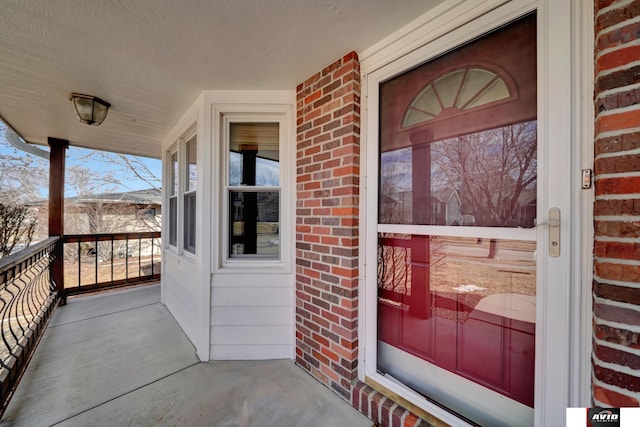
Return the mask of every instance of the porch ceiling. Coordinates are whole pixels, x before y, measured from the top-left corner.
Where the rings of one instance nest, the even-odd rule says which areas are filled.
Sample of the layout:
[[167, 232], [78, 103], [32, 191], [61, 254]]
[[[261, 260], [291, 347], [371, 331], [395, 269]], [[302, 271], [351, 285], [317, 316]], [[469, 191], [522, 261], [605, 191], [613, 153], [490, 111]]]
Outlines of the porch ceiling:
[[[202, 90], [290, 89], [351, 49], [359, 53], [444, 0], [404, 0], [400, 3], [386, 0], [214, 0], [142, 0], [130, 1], [74, 0], [49, 1], [35, 0], [3, 0], [0, 9], [0, 114], [29, 142], [45, 144], [48, 136], [70, 140], [71, 145], [155, 157], [161, 157], [161, 140]], [[100, 127], [83, 125], [76, 118], [67, 97], [72, 91], [99, 96], [112, 104], [108, 117]]]

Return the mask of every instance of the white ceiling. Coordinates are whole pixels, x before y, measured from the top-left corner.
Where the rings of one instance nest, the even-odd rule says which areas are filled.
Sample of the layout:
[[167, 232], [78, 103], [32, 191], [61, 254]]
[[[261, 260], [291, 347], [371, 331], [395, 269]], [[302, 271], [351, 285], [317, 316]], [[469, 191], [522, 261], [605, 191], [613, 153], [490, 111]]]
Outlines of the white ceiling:
[[[0, 114], [28, 141], [45, 145], [48, 136], [70, 140], [71, 145], [156, 157], [161, 155], [160, 141], [201, 92], [208, 89], [291, 89], [351, 50], [362, 51], [429, 10], [443, 0], [51, 0], [1, 0], [0, 5]], [[95, 95], [111, 103], [112, 107], [106, 120], [100, 127], [83, 125], [75, 117], [67, 96], [72, 92]]]

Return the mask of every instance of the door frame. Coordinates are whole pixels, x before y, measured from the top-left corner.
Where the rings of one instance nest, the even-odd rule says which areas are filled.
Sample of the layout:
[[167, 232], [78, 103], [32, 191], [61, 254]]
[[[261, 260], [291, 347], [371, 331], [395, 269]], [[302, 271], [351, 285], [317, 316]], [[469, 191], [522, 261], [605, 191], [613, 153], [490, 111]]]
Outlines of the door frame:
[[[592, 106], [588, 101], [593, 89], [593, 58], [589, 56], [593, 38], [592, 16], [581, 0], [525, 0], [457, 1], [451, 0], [445, 2], [398, 32], [362, 53], [361, 58], [365, 104], [362, 127], [363, 133], [361, 177], [365, 190], [361, 196], [363, 219], [360, 235], [361, 246], [360, 317], [359, 379], [375, 387], [382, 388], [449, 424], [464, 425], [461, 419], [432, 403], [407, 387], [377, 373], [377, 286], [376, 282], [378, 161], [378, 83], [530, 12], [537, 11], [538, 23], [538, 96], [539, 178], [538, 218], [547, 219], [549, 208], [558, 207], [561, 211], [561, 252], [558, 258], [548, 257], [548, 233], [546, 227], [538, 227], [538, 294], [536, 334], [535, 426], [563, 425], [566, 406], [590, 406], [591, 303], [590, 292], [592, 232], [590, 228], [592, 192], [581, 192], [578, 180], [580, 169], [590, 165], [593, 157], [593, 139], [583, 125], [592, 127]], [[553, 294], [546, 291], [553, 284]]]

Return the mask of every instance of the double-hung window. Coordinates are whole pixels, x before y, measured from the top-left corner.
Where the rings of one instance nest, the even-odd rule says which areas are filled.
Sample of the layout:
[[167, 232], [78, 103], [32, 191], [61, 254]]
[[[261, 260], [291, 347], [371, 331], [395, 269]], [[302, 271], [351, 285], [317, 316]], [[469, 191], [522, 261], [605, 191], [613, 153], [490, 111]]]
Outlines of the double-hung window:
[[168, 186], [169, 190], [168, 201], [169, 206], [168, 211], [168, 246], [174, 248], [178, 253], [187, 252], [195, 255], [196, 247], [196, 199], [198, 171], [197, 170], [197, 137], [196, 133], [191, 133], [182, 138], [168, 151], [169, 164], [168, 177]]
[[280, 260], [280, 202], [281, 198], [280, 177], [280, 122], [243, 121], [230, 118], [226, 121], [228, 171], [226, 180], [227, 214], [227, 259], [247, 258]]
[[184, 192], [183, 196], [184, 214], [184, 223], [183, 246], [184, 250], [195, 254], [196, 236], [196, 199], [197, 177], [197, 139], [195, 135], [185, 143], [185, 157], [186, 163], [184, 171]]
[[178, 240], [177, 235], [178, 195], [178, 168], [179, 170], [178, 161], [178, 151], [176, 146], [173, 150], [169, 152], [170, 161], [169, 166], [170, 166], [169, 175], [170, 176], [169, 191], [169, 246], [177, 247]]

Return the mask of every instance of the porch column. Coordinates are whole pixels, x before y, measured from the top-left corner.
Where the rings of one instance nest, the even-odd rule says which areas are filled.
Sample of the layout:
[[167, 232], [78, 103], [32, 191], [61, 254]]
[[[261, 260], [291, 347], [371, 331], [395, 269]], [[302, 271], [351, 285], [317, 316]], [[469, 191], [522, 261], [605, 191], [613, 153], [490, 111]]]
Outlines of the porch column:
[[[65, 164], [66, 150], [70, 143], [66, 140], [48, 137], [48, 144], [51, 148], [50, 154], [49, 189], [49, 210], [48, 215], [49, 237], [58, 236], [62, 238], [64, 234], [64, 198]], [[63, 254], [63, 245], [60, 241], [54, 252], [55, 258], [52, 265], [52, 279], [56, 285], [56, 289], [64, 302], [64, 282], [63, 267], [64, 263]]]
[[[433, 135], [429, 130], [411, 134], [410, 138], [412, 153], [412, 216], [413, 224], [431, 225], [431, 215], [432, 211], [431, 198], [431, 144], [433, 140]], [[409, 313], [416, 317], [426, 319], [431, 316], [430, 267], [430, 236], [424, 236], [412, 235], [411, 240], [411, 294], [405, 296], [409, 306]]]

